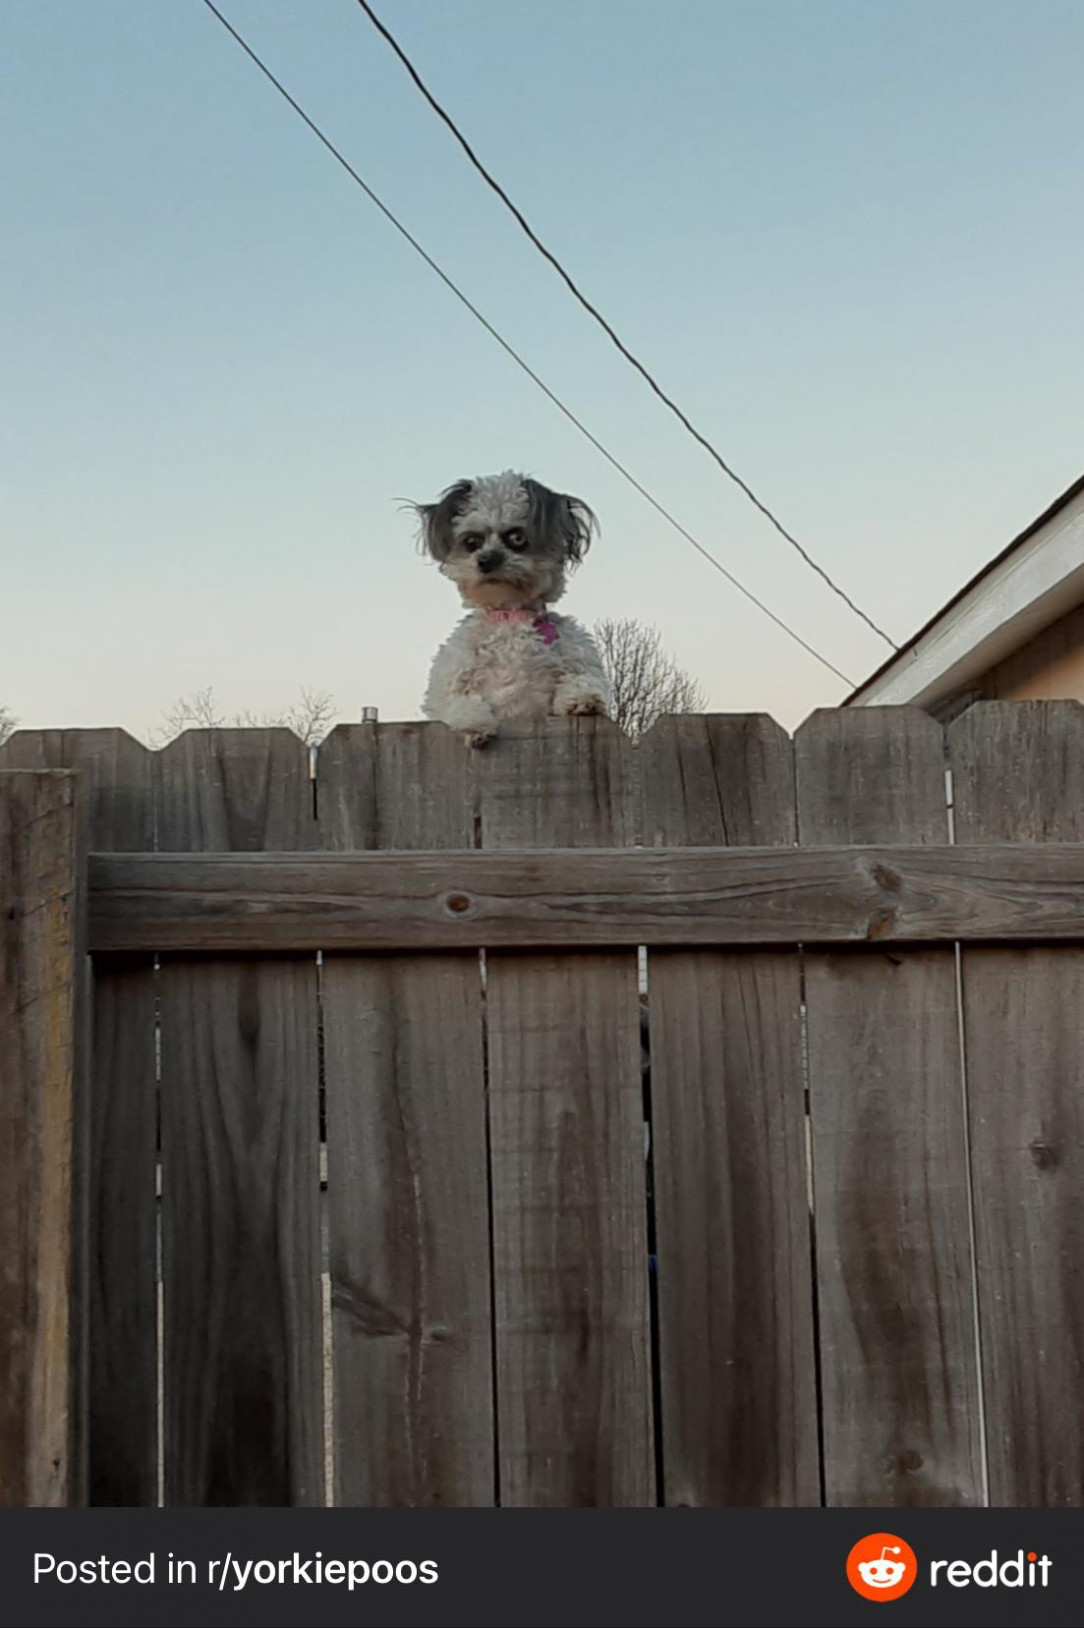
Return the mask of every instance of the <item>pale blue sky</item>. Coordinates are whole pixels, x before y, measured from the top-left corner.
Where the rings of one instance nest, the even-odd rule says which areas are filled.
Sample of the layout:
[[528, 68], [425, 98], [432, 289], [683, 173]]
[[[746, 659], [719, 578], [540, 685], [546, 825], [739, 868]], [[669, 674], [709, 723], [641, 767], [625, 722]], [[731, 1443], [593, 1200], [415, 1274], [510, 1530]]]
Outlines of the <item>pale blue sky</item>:
[[[226, 707], [272, 708], [306, 685], [332, 691], [345, 718], [374, 703], [385, 718], [415, 716], [430, 654], [458, 613], [453, 590], [415, 554], [400, 496], [428, 498], [457, 476], [519, 465], [591, 502], [604, 528], [564, 607], [590, 621], [605, 614], [652, 620], [719, 710], [768, 710], [789, 726], [845, 692], [697, 557], [566, 423], [420, 263], [253, 68], [198, 0], [0, 0], [3, 390], [0, 394], [0, 697], [28, 726], [121, 724], [143, 734], [176, 696], [210, 683]], [[1084, 117], [1079, 91], [1084, 5], [1065, 3], [719, 0], [382, 0], [377, 8], [537, 229], [671, 392], [850, 593], [901, 640], [1082, 471]], [[352, 0], [221, 0], [223, 10], [435, 257], [587, 424], [726, 564], [856, 681], [885, 653], [726, 481], [620, 360], [467, 165]]]

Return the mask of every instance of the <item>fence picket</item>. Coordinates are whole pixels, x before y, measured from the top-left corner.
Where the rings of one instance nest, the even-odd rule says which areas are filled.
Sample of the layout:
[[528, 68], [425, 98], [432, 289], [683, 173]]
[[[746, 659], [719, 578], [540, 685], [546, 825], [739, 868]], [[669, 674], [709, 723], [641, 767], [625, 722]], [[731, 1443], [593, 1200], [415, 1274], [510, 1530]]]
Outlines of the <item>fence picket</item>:
[[[318, 1092], [316, 965], [312, 956], [236, 961], [168, 956], [160, 968], [163, 1207], [165, 1496], [168, 1504], [318, 1504], [324, 1501], [323, 1397], [319, 1235]], [[156, 756], [158, 847], [176, 852], [312, 848], [315, 834], [307, 751], [285, 730], [189, 731]]]
[[[652, 1437], [645, 1173], [636, 954], [488, 955], [486, 993], [495, 1297], [500, 1498], [503, 1505], [642, 1505], [656, 1502]], [[585, 719], [509, 729], [477, 763], [482, 847], [622, 845], [635, 841], [637, 816], [631, 745], [612, 725]]]
[[[800, 1024], [800, 963], [796, 949], [745, 955], [715, 951], [649, 950], [650, 1040], [665, 1502], [680, 1505], [790, 1505], [820, 1502]], [[645, 838], [655, 846], [791, 845], [795, 839], [794, 771], [790, 739], [768, 717], [687, 717], [662, 719], [640, 744]]]
[[[1084, 946], [964, 947], [962, 958], [978, 1276], [991, 1504], [1024, 1506], [1079, 1505], [1084, 1497], [1084, 1420], [1074, 1399], [1084, 1390], [1084, 1329], [1079, 1276], [1084, 1255], [1084, 1097], [1080, 1085], [1084, 1050]], [[949, 731], [958, 843], [1084, 841], [1084, 708], [1075, 702], [993, 703], [975, 705]]]
[[[494, 1496], [494, 1441], [482, 1003], [478, 953], [366, 956], [325, 955], [322, 976], [327, 1101], [329, 1231], [333, 1348], [336, 1503], [351, 1505], [487, 1505]], [[469, 848], [474, 841], [469, 756], [458, 737], [439, 727], [370, 724], [337, 728], [322, 747], [317, 765], [321, 838], [329, 849]]]
[[[914, 949], [895, 946], [891, 953], [807, 953], [805, 959], [826, 1500], [833, 1505], [946, 1505], [979, 1503], [982, 1497], [966, 1152], [954, 956], [951, 948]], [[917, 844], [945, 842], [947, 823], [942, 730], [929, 716], [908, 708], [818, 712], [795, 735], [799, 837], [802, 844], [906, 840]]]

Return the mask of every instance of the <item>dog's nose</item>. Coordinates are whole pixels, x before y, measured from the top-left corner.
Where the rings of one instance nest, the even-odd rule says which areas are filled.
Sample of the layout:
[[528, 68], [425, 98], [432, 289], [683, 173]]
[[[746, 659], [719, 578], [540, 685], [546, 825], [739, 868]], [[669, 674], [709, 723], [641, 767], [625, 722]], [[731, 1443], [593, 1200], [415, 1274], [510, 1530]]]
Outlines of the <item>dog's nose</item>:
[[484, 574], [490, 574], [499, 568], [503, 558], [499, 552], [480, 555], [478, 561], [478, 568]]

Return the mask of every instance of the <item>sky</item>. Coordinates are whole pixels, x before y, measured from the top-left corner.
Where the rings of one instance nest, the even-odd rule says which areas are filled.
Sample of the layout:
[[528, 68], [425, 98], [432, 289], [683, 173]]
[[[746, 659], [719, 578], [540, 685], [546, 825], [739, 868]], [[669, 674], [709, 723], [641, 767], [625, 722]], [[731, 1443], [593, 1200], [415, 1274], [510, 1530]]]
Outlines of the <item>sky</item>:
[[[411, 251], [197, 0], [0, 0], [0, 378], [0, 699], [27, 727], [121, 725], [144, 737], [178, 698], [210, 685], [224, 710], [277, 711], [304, 686], [331, 692], [344, 721], [375, 704], [384, 720], [417, 717], [429, 659], [460, 613], [454, 590], [417, 552], [407, 499], [430, 499], [455, 479], [515, 466], [589, 501], [603, 527], [562, 608], [585, 620], [629, 616], [652, 624], [719, 711], [768, 711], [788, 728], [848, 691], [700, 559], [545, 398]], [[376, 0], [376, 9], [546, 243], [680, 405], [836, 580], [901, 642], [1081, 473], [1084, 358], [1084, 122], [1079, 91], [1084, 9], [1076, 0], [800, 0]], [[473, 171], [353, 0], [221, 0], [221, 9], [433, 257], [598, 438], [731, 571], [856, 683], [888, 653], [725, 478], [616, 353]]]

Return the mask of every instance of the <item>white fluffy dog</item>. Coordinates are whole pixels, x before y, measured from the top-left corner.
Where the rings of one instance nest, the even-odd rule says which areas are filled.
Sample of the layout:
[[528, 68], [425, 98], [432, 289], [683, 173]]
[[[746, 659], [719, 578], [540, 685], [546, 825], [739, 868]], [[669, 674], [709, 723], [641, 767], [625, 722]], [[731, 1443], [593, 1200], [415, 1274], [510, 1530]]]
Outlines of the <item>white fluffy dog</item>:
[[609, 686], [594, 639], [571, 618], [551, 613], [549, 607], [563, 595], [568, 570], [581, 561], [596, 526], [594, 514], [579, 499], [552, 491], [530, 478], [510, 471], [499, 475], [460, 481], [448, 488], [436, 503], [415, 505], [421, 520], [423, 544], [470, 609], [433, 660], [423, 711], [460, 733], [472, 747], [492, 741], [502, 720], [531, 720], [553, 715], [606, 714], [609, 704]]

